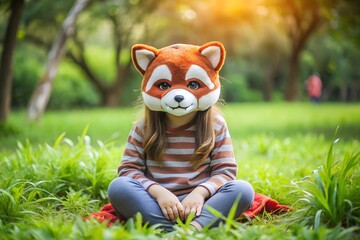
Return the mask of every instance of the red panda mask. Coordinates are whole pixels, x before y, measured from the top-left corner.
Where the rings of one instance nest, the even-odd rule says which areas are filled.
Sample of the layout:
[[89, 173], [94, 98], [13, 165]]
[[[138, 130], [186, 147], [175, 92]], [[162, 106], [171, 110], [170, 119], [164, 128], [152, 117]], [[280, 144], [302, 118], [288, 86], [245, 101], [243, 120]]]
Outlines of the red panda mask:
[[143, 44], [137, 44], [132, 47], [132, 59], [134, 64], [137, 69], [143, 76], [142, 87], [142, 96], [145, 104], [151, 111], [161, 111], [169, 113], [176, 116], [182, 116], [195, 111], [202, 111], [207, 109], [213, 105], [218, 101], [220, 94], [220, 83], [218, 74], [225, 60], [225, 50], [223, 45], [219, 42], [210, 42], [201, 46], [181, 44], [172, 45], [161, 49], [157, 49]]

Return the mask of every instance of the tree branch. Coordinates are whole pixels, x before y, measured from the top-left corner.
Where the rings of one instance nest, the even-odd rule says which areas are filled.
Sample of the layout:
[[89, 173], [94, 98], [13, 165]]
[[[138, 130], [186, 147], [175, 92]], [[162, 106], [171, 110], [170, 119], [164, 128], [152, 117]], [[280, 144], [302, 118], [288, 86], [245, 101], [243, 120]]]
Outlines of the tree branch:
[[78, 65], [83, 72], [88, 78], [91, 83], [100, 91], [104, 91], [105, 87], [103, 83], [101, 81], [96, 75], [90, 68], [85, 58], [84, 53], [84, 47], [82, 43], [74, 36], [74, 40], [73, 38], [75, 44], [78, 48], [79, 56], [77, 56], [70, 50], [67, 51], [66, 56], [70, 59], [77, 65]]
[[39, 47], [44, 48], [48, 51], [51, 49], [51, 43], [49, 43], [40, 38], [36, 36], [31, 34], [32, 33], [28, 33], [25, 35], [25, 39], [29, 41], [31, 43]]

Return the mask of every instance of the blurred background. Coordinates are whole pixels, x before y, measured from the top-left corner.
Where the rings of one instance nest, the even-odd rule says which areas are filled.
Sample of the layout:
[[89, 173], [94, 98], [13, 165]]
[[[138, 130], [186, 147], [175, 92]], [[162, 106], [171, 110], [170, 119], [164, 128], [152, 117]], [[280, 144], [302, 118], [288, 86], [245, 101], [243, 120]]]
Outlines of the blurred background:
[[[221, 73], [223, 87], [222, 98], [227, 102], [296, 101], [310, 101], [306, 89], [306, 81], [310, 75], [316, 74], [322, 79], [322, 92], [321, 101], [335, 101], [352, 102], [360, 100], [360, 12], [360, 3], [356, 0], [203, 0], [93, 0], [88, 3], [74, 22], [73, 33], [66, 40], [64, 51], [53, 82], [53, 87], [47, 108], [52, 109], [99, 107], [131, 106], [138, 97], [141, 77], [132, 65], [130, 57], [131, 46], [136, 43], [144, 43], [159, 48], [176, 43], [186, 43], [200, 45], [213, 40], [221, 41], [225, 45], [227, 52], [226, 63]], [[16, 46], [13, 53], [12, 68], [11, 109], [25, 109], [49, 61], [48, 53], [57, 39], [67, 16], [77, 2], [73, 0], [50, 1], [46, 0], [0, 0], [0, 30], [1, 52], [5, 51], [7, 27], [15, 8], [22, 8], [21, 15], [16, 33]]]

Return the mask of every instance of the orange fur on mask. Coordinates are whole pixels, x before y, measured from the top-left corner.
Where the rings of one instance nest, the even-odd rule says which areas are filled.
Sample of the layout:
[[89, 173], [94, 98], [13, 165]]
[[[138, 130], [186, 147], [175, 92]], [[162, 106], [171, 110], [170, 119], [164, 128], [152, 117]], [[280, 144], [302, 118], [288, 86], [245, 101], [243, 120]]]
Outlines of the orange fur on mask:
[[157, 49], [146, 45], [140, 44], [134, 45], [132, 49], [132, 58], [135, 66], [143, 76], [142, 87], [142, 91], [144, 102], [152, 111], [161, 111], [180, 116], [193, 111], [204, 110], [215, 104], [219, 97], [220, 91], [219, 71], [223, 65], [225, 58], [225, 50], [222, 44], [218, 42], [210, 42], [201, 46], [181, 44], [172, 45], [161, 49]]

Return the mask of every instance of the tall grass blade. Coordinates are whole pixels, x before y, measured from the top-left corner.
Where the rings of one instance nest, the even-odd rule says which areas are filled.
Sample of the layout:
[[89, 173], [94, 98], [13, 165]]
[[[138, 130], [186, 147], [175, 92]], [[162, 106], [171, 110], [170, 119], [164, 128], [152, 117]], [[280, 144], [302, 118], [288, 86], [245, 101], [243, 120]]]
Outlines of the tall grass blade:
[[56, 149], [59, 145], [63, 139], [65, 135], [65, 132], [63, 132], [56, 140], [53, 146], [54, 149]]
[[344, 160], [345, 164], [342, 166], [344, 166], [341, 172], [343, 178], [347, 178], [350, 173], [354, 170], [355, 170], [355, 167], [359, 165], [360, 157], [360, 151], [359, 151], [356, 153], [352, 154], [352, 156], [349, 156], [349, 154], [346, 155]]
[[239, 194], [233, 204], [229, 212], [225, 222], [226, 224], [225, 231], [228, 232], [231, 230], [232, 223], [235, 221], [236, 213], [239, 201], [240, 201], [242, 194]]
[[321, 209], [317, 211], [315, 216], [314, 223], [314, 229], [317, 230], [320, 228], [321, 221], [321, 217], [322, 211]]
[[80, 139], [83, 140], [84, 140], [84, 139], [88, 132], [90, 126], [91, 125], [87, 124], [84, 129], [81, 135]]
[[319, 170], [317, 169], [313, 171], [313, 175], [314, 174], [317, 185], [320, 189], [321, 192], [324, 198], [325, 197], [326, 199], [327, 195], [327, 191], [326, 193], [324, 185], [323, 180], [320, 175], [319, 172]]
[[[15, 201], [14, 197], [7, 191], [3, 189], [0, 189], [0, 192], [1, 193], [5, 195], [7, 196], [13, 205], [17, 204], [15, 202]], [[4, 200], [2, 199], [0, 199], [0, 200]], [[1, 198], [1, 194], [0, 195]]]

